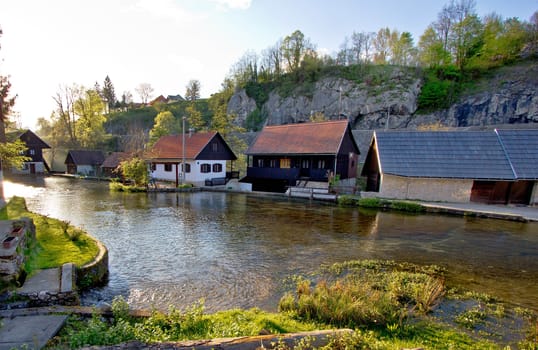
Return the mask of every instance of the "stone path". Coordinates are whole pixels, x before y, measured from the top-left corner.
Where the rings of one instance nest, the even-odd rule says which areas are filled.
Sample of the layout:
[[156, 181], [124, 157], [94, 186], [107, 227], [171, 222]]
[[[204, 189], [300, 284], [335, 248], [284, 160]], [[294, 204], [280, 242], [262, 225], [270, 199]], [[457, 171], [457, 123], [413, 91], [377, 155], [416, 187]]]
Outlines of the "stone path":
[[[0, 313], [2, 326], [0, 329], [0, 350], [21, 349], [42, 349], [50, 339], [60, 330], [68, 316], [66, 315], [38, 315], [24, 314], [16, 316], [12, 315], [4, 315], [9, 313], [5, 311]], [[26, 295], [53, 292], [51, 293], [59, 292], [61, 288], [60, 285], [60, 268], [54, 268], [40, 271], [30, 278], [26, 280], [23, 286], [17, 292], [22, 295]]]
[[13, 318], [5, 318], [0, 320], [3, 324], [0, 330], [0, 350], [22, 349], [26, 349], [30, 350], [43, 348], [51, 337], [57, 334], [67, 319], [68, 315], [39, 315], [35, 316], [21, 316]]

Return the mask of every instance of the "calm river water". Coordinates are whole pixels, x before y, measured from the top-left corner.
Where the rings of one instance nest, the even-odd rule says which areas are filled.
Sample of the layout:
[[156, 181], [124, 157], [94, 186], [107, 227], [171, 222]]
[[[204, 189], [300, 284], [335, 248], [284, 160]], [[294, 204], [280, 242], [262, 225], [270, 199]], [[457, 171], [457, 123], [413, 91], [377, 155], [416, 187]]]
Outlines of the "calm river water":
[[106, 286], [83, 295], [83, 304], [110, 302], [115, 295], [123, 295], [133, 307], [166, 309], [170, 303], [179, 307], [187, 306], [203, 298], [207, 309], [213, 311], [235, 307], [258, 307], [273, 311], [284, 291], [284, 279], [292, 274], [312, 272], [321, 265], [353, 259], [387, 259], [425, 264], [436, 264], [448, 268], [448, 283], [491, 294], [516, 304], [538, 310], [538, 223], [520, 223], [497, 220], [433, 215], [409, 215], [393, 212], [367, 211], [305, 201], [234, 194], [203, 192], [188, 194], [177, 193], [127, 194], [109, 192], [107, 183], [52, 177], [39, 178], [23, 177], [5, 181], [6, 198], [15, 195], [26, 197], [29, 210], [64, 220], [83, 228], [104, 243], [109, 249], [110, 280]]

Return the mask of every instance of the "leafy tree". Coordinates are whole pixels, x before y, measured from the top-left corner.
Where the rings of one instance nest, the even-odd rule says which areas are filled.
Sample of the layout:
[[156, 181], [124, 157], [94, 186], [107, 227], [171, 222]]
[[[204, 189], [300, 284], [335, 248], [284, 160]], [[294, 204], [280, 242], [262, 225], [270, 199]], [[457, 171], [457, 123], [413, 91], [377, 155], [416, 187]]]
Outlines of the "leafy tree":
[[103, 98], [106, 102], [108, 106], [108, 111], [112, 110], [116, 104], [117, 100], [115, 93], [114, 87], [108, 75], [107, 75], [104, 81], [103, 87], [101, 91], [101, 94]]
[[287, 64], [287, 71], [291, 73], [292, 72], [296, 72], [300, 66], [300, 64], [306, 54], [312, 53], [315, 49], [313, 44], [309, 41], [311, 40], [305, 38], [303, 33], [299, 30], [297, 30], [290, 35], [286, 36], [282, 42], [282, 48], [281, 46], [282, 55]]
[[139, 95], [141, 99], [143, 104], [147, 104], [148, 100], [152, 97], [154, 90], [150, 84], [148, 83], [141, 83], [135, 90]]
[[390, 29], [387, 27], [379, 30], [376, 35], [373, 39], [373, 47], [375, 48], [374, 59], [374, 63], [379, 64], [384, 64], [388, 63], [389, 58], [390, 54], [390, 47], [389, 45], [391, 33]]
[[186, 87], [185, 100], [193, 102], [200, 98], [200, 94], [201, 86], [200, 82], [201, 81], [192, 79], [193, 80], [190, 80]]
[[131, 92], [129, 91], [124, 91], [121, 97], [121, 99], [120, 106], [126, 108], [132, 106], [133, 101], [133, 97]]
[[202, 116], [201, 112], [196, 109], [196, 106], [193, 102], [186, 107], [185, 112], [187, 116], [187, 120], [190, 127], [197, 131], [201, 130], [205, 127], [205, 123], [203, 119], [202, 120]]
[[420, 38], [418, 46], [418, 58], [420, 62], [423, 66], [430, 67], [436, 67], [444, 65], [449, 64], [450, 60], [450, 53], [444, 49], [443, 41], [439, 38], [432, 25], [430, 25], [425, 31]]
[[120, 168], [124, 178], [133, 181], [136, 187], [147, 186], [149, 178], [147, 165], [144, 160], [136, 157], [129, 160], [123, 161], [120, 164]]
[[104, 142], [106, 133], [103, 126], [106, 119], [104, 116], [105, 109], [105, 105], [98, 93], [98, 92], [92, 89], [93, 90], [87, 90], [82, 94], [79, 95], [74, 104], [74, 112], [78, 117], [76, 121], [76, 137], [78, 142], [81, 147], [90, 149], [92, 148], [96, 148]]
[[158, 114], [155, 118], [155, 122], [153, 127], [150, 131], [149, 136], [150, 136], [149, 145], [151, 147], [163, 136], [169, 135], [174, 133], [178, 131], [179, 129], [177, 125], [177, 122], [173, 114], [169, 111], [163, 111]]

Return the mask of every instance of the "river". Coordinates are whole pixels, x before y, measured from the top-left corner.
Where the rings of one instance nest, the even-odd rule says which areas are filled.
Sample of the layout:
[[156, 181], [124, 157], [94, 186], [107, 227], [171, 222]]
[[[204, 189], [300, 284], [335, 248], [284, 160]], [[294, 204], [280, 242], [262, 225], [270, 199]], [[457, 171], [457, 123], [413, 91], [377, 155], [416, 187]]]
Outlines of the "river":
[[282, 198], [216, 192], [131, 194], [110, 192], [107, 183], [56, 177], [21, 177], [4, 181], [5, 196], [24, 196], [31, 211], [68, 221], [82, 228], [103, 242], [109, 250], [110, 277], [106, 286], [83, 293], [82, 302], [87, 305], [110, 302], [115, 295], [123, 295], [133, 307], [166, 309], [169, 304], [184, 308], [204, 298], [207, 311], [256, 307], [274, 311], [286, 287], [285, 278], [294, 274], [312, 272], [322, 265], [354, 259], [385, 259], [443, 266], [448, 270], [447, 283], [490, 294], [514, 304], [538, 310], [538, 223], [521, 223], [490, 219], [434, 215], [418, 215], [340, 207], [328, 204]]

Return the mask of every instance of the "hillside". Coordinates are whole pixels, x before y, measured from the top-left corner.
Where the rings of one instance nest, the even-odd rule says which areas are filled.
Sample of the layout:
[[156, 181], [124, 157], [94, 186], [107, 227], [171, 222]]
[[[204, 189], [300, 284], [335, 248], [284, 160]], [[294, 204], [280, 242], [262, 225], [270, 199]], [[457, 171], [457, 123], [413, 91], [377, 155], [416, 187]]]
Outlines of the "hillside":
[[240, 89], [233, 95], [228, 104], [228, 113], [238, 115], [237, 121], [244, 125], [253, 113], [261, 115], [263, 123], [273, 125], [308, 121], [312, 115], [317, 115], [329, 119], [348, 118], [354, 129], [467, 127], [506, 124], [538, 123], [538, 60], [534, 59], [492, 70], [478, 78], [467, 82], [457, 98], [448, 108], [426, 111], [419, 110], [419, 102], [426, 76], [422, 70], [405, 67], [385, 66], [379, 67], [358, 79], [350, 79], [340, 76], [326, 76], [307, 88], [300, 84], [286, 94], [278, 87], [268, 92], [266, 101], [260, 106], [256, 99], [248, 94], [248, 90]]

